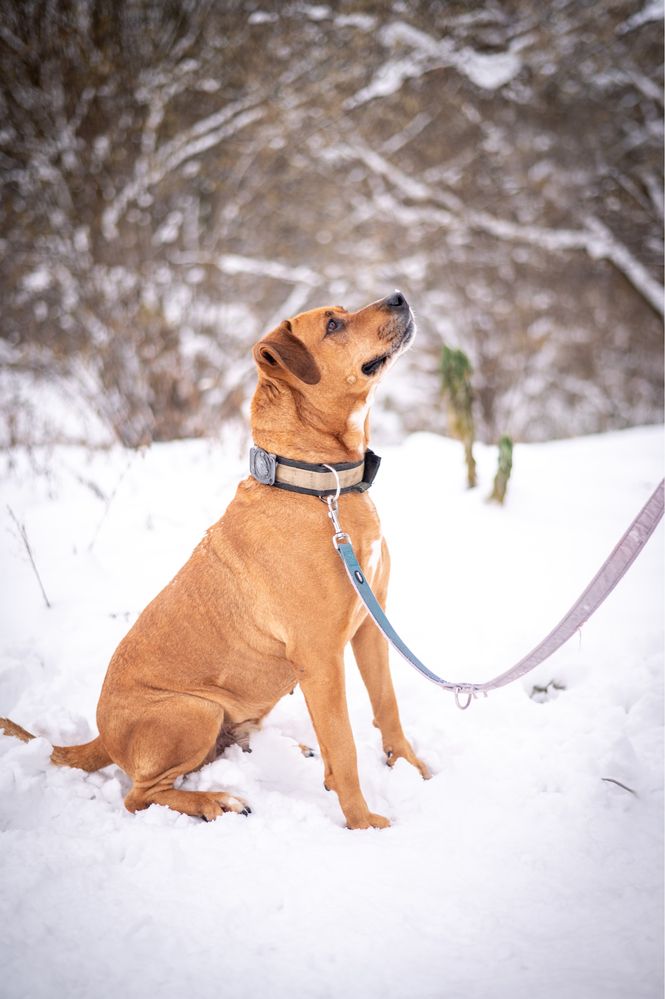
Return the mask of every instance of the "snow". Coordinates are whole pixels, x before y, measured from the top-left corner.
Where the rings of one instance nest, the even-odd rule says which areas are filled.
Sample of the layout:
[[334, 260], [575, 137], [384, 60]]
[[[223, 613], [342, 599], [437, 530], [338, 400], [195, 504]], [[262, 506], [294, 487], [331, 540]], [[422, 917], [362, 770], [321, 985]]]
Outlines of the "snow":
[[402, 57], [389, 56], [370, 82], [345, 102], [345, 107], [351, 110], [376, 98], [388, 96], [398, 91], [407, 80], [419, 77], [436, 69], [452, 67], [467, 77], [479, 88], [490, 91], [499, 89], [512, 80], [522, 70], [522, 61], [515, 51], [516, 45], [503, 52], [479, 52], [467, 46], [457, 49], [448, 37], [436, 38], [404, 21], [392, 21], [379, 32], [379, 37], [390, 54], [396, 46], [401, 46], [408, 50], [408, 54]]
[[248, 24], [251, 25], [269, 23], [273, 23], [279, 20], [278, 14], [271, 13], [264, 11], [255, 11], [248, 17]]
[[52, 280], [51, 274], [44, 268], [38, 268], [25, 276], [22, 283], [27, 290], [38, 292], [46, 289], [50, 287]]
[[637, 12], [625, 21], [617, 30], [617, 34], [624, 34], [637, 28], [645, 24], [658, 20], [662, 20], [664, 15], [664, 9], [663, 0], [647, 0], [641, 10]]
[[[2, 498], [25, 529], [52, 609], [47, 609], [15, 526], [8, 514], [0, 540], [5, 583], [0, 615], [0, 711], [41, 736], [28, 745], [0, 736], [0, 972], [4, 999], [176, 997], [261, 996], [505, 999], [651, 999], [662, 994], [662, 799], [663, 525], [628, 574], [576, 639], [529, 676], [462, 711], [396, 657], [393, 672], [405, 730], [435, 774], [427, 783], [403, 761], [386, 768], [364, 689], [349, 657], [347, 686], [362, 785], [370, 807], [392, 818], [388, 831], [347, 832], [335, 796], [323, 790], [321, 760], [303, 758], [296, 744], [317, 745], [301, 694], [285, 698], [251, 741], [251, 755], [234, 748], [185, 782], [192, 788], [222, 788], [251, 802], [252, 816], [227, 815], [209, 825], [157, 806], [131, 816], [121, 804], [129, 782], [114, 765], [92, 775], [49, 765], [50, 741], [73, 744], [94, 734], [94, 707], [109, 655], [138, 612], [186, 558], [208, 524], [220, 515], [246, 469], [242, 443], [229, 440], [224, 445], [198, 441], [154, 446], [146, 452], [90, 451], [74, 446], [4, 452]], [[460, 444], [422, 433], [388, 449], [373, 491], [393, 557], [389, 617], [418, 655], [448, 679], [483, 680], [505, 669], [545, 634], [578, 595], [662, 476], [662, 429], [645, 428], [601, 436], [516, 447], [506, 507], [486, 504], [496, 461], [496, 449], [477, 447], [480, 489], [467, 492]]]
[[[13, 370], [8, 366], [0, 369], [0, 397], [4, 403], [0, 410], [0, 447], [6, 447], [16, 440], [31, 440], [42, 444], [55, 440], [81, 443], [85, 441], [101, 446], [111, 444], [113, 436], [107, 422], [91, 402], [94, 392], [99, 396], [99, 387], [88, 371], [79, 366], [75, 374], [57, 379], [51, 375]], [[94, 390], [90, 391], [90, 381], [94, 381]]]
[[314, 271], [303, 265], [292, 267], [284, 265], [277, 261], [262, 260], [241, 255], [228, 253], [220, 256], [216, 259], [217, 267], [224, 273], [231, 275], [242, 273], [267, 276], [282, 281], [306, 284], [315, 287], [320, 280], [320, 276]]
[[477, 52], [471, 49], [466, 49], [461, 52], [458, 66], [478, 87], [488, 90], [493, 90], [502, 87], [517, 75], [523, 66], [521, 60], [511, 51], [492, 53]]

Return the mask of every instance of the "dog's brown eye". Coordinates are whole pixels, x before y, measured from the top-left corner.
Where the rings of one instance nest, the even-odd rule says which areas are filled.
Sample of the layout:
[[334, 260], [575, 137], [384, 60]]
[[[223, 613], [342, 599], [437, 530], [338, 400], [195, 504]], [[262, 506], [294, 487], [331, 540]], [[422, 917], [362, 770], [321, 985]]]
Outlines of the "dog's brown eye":
[[326, 328], [326, 333], [332, 333], [338, 330], [342, 327], [342, 323], [334, 318], [330, 318], [328, 322]]

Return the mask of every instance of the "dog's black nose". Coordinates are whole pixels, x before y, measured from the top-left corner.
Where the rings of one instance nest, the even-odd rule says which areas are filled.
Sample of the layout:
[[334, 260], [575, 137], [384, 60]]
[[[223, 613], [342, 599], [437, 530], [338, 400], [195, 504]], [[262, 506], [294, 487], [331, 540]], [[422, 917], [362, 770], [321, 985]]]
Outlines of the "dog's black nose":
[[404, 295], [400, 291], [395, 291], [394, 294], [386, 298], [383, 303], [388, 309], [397, 309], [401, 310], [408, 309], [408, 304]]

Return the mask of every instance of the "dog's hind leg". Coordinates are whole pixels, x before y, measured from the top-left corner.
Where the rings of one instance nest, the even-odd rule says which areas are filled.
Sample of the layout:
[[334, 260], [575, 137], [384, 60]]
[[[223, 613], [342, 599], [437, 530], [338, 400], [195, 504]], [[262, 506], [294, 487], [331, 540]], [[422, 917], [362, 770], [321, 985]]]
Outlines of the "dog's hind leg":
[[127, 809], [132, 812], [146, 808], [153, 804], [160, 804], [185, 814], [211, 820], [228, 811], [244, 814], [251, 812], [248, 806], [242, 799], [223, 791], [192, 791], [177, 789], [172, 785], [178, 777], [197, 769], [210, 758], [211, 750], [214, 750], [223, 719], [223, 710], [217, 703], [186, 694], [175, 694], [143, 711], [139, 719], [130, 719], [127, 733], [129, 738], [118, 762], [132, 779], [134, 785], [124, 801]]
[[247, 803], [240, 798], [225, 792], [217, 791], [186, 791], [172, 787], [173, 778], [167, 777], [148, 789], [135, 784], [125, 799], [126, 808], [132, 812], [147, 808], [152, 804], [160, 804], [178, 812], [210, 821], [215, 819], [225, 812], [232, 812], [248, 815], [251, 811]]

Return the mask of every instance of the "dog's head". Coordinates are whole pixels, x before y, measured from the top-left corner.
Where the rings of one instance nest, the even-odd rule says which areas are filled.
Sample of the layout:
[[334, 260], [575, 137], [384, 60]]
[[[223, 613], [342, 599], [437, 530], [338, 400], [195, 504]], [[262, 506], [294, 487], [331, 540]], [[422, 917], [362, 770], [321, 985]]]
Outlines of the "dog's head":
[[261, 377], [273, 382], [285, 383], [303, 393], [320, 408], [342, 396], [358, 399], [366, 398], [394, 361], [412, 342], [416, 329], [414, 317], [406, 299], [399, 291], [352, 313], [339, 306], [325, 307], [302, 313], [288, 320], [262, 338], [254, 348], [254, 357]]

